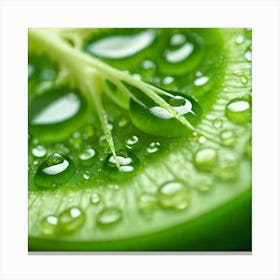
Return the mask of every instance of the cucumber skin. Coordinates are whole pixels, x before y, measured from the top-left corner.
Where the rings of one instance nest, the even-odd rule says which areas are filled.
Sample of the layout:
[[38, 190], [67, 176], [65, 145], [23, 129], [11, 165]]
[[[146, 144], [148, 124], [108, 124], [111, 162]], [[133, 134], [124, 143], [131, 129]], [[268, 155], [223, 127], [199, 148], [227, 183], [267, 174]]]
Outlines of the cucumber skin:
[[37, 238], [29, 237], [28, 242], [29, 251], [39, 252], [37, 251], [57, 252], [61, 251], [84, 252], [88, 251], [97, 252], [144, 252], [183, 251], [187, 252], [194, 251], [198, 252], [207, 251], [223, 252], [227, 251], [252, 252], [252, 192], [250, 188], [238, 197], [214, 210], [179, 226], [166, 230], [145, 236], [141, 236], [128, 239], [118, 240], [103, 242], [60, 242], [41, 240]]

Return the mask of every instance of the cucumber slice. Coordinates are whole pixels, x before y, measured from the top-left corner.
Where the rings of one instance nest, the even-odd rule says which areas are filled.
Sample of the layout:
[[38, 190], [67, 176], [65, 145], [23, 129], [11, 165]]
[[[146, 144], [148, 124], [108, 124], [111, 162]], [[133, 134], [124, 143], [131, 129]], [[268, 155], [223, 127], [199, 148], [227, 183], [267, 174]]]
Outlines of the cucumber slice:
[[[112, 102], [106, 95], [102, 96], [105, 110], [110, 113], [108, 120], [118, 155], [122, 157], [124, 169], [135, 166], [132, 174], [124, 172], [121, 177], [113, 161], [95, 112], [89, 115], [79, 127], [72, 122], [74, 130], [69, 133], [65, 141], [58, 137], [38, 139], [30, 126], [29, 152], [29, 251], [187, 251], [234, 251], [251, 251], [251, 119], [251, 63], [248, 59], [248, 48], [251, 44], [250, 31], [246, 29], [158, 29], [144, 30], [131, 29], [110, 30], [100, 30], [95, 39], [89, 34], [81, 51], [87, 52], [94, 43], [115, 36], [139, 38], [145, 34], [156, 34], [156, 38], [143, 48], [125, 58], [119, 59], [106, 57], [102, 52], [102, 59], [113, 66], [130, 72], [148, 82], [172, 91], [179, 91], [186, 96], [191, 96], [202, 108], [201, 120], [195, 124], [195, 130], [183, 137], [174, 138], [161, 137], [143, 129], [143, 125], [135, 127], [130, 120], [130, 113]], [[54, 153], [62, 154], [72, 162], [76, 171], [64, 181], [49, 189], [35, 182], [37, 173], [47, 160]], [[39, 66], [30, 71], [29, 91], [37, 85], [36, 77]], [[234, 102], [246, 100], [249, 105], [236, 112], [235, 106], [228, 106]], [[169, 54], [169, 61], [163, 63], [163, 57]], [[30, 107], [37, 96], [29, 100]], [[192, 41], [193, 47], [185, 46]], [[241, 35], [244, 39], [241, 44], [239, 39]], [[172, 131], [172, 125], [166, 129]], [[181, 54], [183, 61], [178, 61]]]

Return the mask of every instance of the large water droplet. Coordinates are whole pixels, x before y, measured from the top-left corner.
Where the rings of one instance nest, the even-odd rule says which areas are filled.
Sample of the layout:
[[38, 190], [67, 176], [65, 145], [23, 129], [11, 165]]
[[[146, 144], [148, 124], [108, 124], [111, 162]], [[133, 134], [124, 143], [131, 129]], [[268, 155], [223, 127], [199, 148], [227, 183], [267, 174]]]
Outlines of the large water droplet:
[[232, 100], [227, 104], [225, 113], [226, 113], [227, 118], [231, 121], [238, 124], [243, 124], [251, 120], [251, 105], [249, 101], [245, 99], [240, 98], [236, 98]]
[[152, 44], [156, 36], [156, 30], [147, 30], [137, 34], [131, 35], [122, 35], [110, 36], [99, 40], [90, 44], [87, 48], [88, 51], [93, 54], [102, 57], [114, 59], [119, 59], [127, 57], [134, 55], [142, 50]]
[[58, 217], [58, 222], [59, 230], [66, 233], [75, 231], [83, 225], [86, 219], [85, 213], [80, 208], [76, 207], [72, 207], [68, 209], [67, 209], [61, 213]]
[[97, 222], [99, 226], [103, 227], [112, 225], [118, 222], [122, 219], [122, 212], [120, 209], [116, 208], [106, 208], [99, 213], [98, 213], [96, 221]]
[[189, 193], [189, 189], [186, 185], [181, 182], [175, 181], [171, 181], [165, 183], [159, 188], [158, 195], [159, 202], [162, 207], [167, 208], [180, 209], [185, 209], [189, 204], [190, 200]]
[[200, 170], [205, 171], [210, 171], [215, 165], [217, 161], [218, 156], [216, 150], [212, 148], [204, 148], [197, 151], [194, 157], [194, 163], [196, 167]]
[[53, 215], [50, 215], [43, 218], [40, 223], [40, 232], [44, 235], [53, 235], [57, 233], [58, 227], [58, 219], [57, 217]]
[[[140, 130], [148, 134], [159, 136], [170, 137], [176, 137], [184, 135], [188, 132], [188, 129], [182, 124], [166, 109], [160, 106], [154, 102], [150, 100], [143, 100], [144, 104], [140, 104], [135, 101], [131, 99], [130, 104], [130, 111], [131, 119], [134, 125]], [[183, 116], [190, 124], [195, 125], [199, 122], [201, 115], [201, 109], [198, 103], [194, 99], [190, 97], [177, 92], [170, 92], [168, 91], [166, 95], [161, 96], [172, 108], [176, 113]]]
[[43, 161], [41, 163], [36, 173], [35, 178], [35, 182], [37, 186], [48, 188], [58, 187], [59, 186], [67, 183], [67, 182], [71, 177], [74, 171], [74, 166], [72, 161], [68, 156], [62, 155], [58, 153], [54, 153], [49, 156]]

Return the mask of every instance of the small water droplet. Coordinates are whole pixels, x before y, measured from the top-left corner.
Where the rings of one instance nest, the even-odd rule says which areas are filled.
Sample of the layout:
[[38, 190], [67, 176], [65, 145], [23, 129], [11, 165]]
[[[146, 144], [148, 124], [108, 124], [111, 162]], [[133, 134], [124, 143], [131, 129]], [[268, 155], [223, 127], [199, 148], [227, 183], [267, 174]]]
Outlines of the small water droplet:
[[170, 44], [174, 46], [177, 46], [182, 44], [186, 41], [186, 37], [182, 34], [175, 34], [171, 37], [170, 42]]
[[96, 204], [100, 203], [101, 199], [101, 198], [100, 194], [99, 194], [95, 192], [91, 195], [91, 199], [90, 200], [92, 204]]
[[206, 141], [206, 137], [204, 136], [200, 136], [198, 137], [198, 141], [200, 144], [204, 144]]
[[226, 131], [222, 131], [220, 135], [221, 143], [226, 146], [231, 146], [235, 143], [236, 137], [235, 133], [233, 132], [235, 131], [229, 130], [224, 130]]
[[[107, 159], [104, 164], [104, 169], [107, 173], [109, 177], [116, 179], [123, 179], [128, 177], [132, 175], [138, 169], [139, 165], [139, 161], [137, 157], [133, 154], [125, 151], [119, 151], [117, 154], [117, 158], [115, 158], [111, 153]], [[117, 163], [118, 161], [119, 166], [118, 168]]]
[[241, 79], [241, 83], [243, 84], [247, 84], [248, 80], [249, 79], [245, 76], [242, 76]]
[[197, 151], [194, 156], [194, 163], [197, 168], [198, 169], [204, 171], [210, 171], [215, 165], [217, 161], [218, 157], [217, 151], [215, 149], [211, 148], [205, 148]]
[[151, 142], [147, 148], [147, 152], [150, 154], [151, 154], [155, 153], [159, 151], [160, 143], [158, 142]]
[[40, 223], [40, 230], [41, 234], [46, 235], [53, 235], [57, 233], [58, 227], [58, 219], [57, 217], [53, 215], [50, 215], [43, 218]]
[[142, 68], [146, 70], [147, 69], [153, 69], [153, 71], [156, 67], [156, 65], [153, 61], [149, 60], [144, 60], [142, 63]]
[[131, 135], [133, 136], [127, 137], [126, 142], [126, 144], [130, 146], [136, 144], [139, 140], [139, 138], [135, 135]]
[[218, 129], [219, 128], [221, 128], [223, 124], [223, 120], [219, 118], [216, 118], [213, 122], [213, 126]]
[[236, 98], [232, 100], [227, 104], [225, 113], [226, 113], [227, 118], [231, 121], [238, 124], [243, 124], [251, 120], [251, 106], [248, 100], [240, 98]]
[[158, 193], [158, 197], [160, 205], [165, 208], [171, 208], [181, 210], [187, 208], [189, 205], [190, 200], [189, 193], [189, 189], [186, 185], [181, 182], [175, 181], [171, 181], [164, 183], [159, 189]]
[[251, 61], [252, 61], [252, 52], [251, 47], [248, 47], [245, 52], [245, 55], [244, 55], [246, 59], [246, 60]]
[[163, 84], [166, 85], [171, 84], [174, 80], [174, 78], [170, 76], [166, 76], [163, 80]]
[[128, 123], [128, 119], [126, 117], [122, 116], [123, 117], [120, 117], [118, 124], [119, 127], [121, 128], [125, 127]]
[[140, 74], [136, 73], [131, 75], [133, 76], [132, 77], [136, 80], [140, 81], [142, 78], [142, 76]]
[[138, 206], [138, 210], [143, 214], [150, 214], [155, 208], [157, 204], [157, 198], [154, 194], [148, 193], [142, 193], [138, 198], [137, 202]]
[[33, 156], [37, 157], [38, 158], [42, 158], [46, 156], [47, 152], [46, 148], [45, 147], [41, 145], [38, 145], [32, 148], [32, 152]]
[[236, 42], [238, 44], [242, 44], [244, 41], [244, 36], [243, 35], [239, 35], [238, 37], [237, 35]]
[[234, 180], [237, 176], [237, 160], [234, 155], [231, 156], [227, 155], [229, 156], [220, 159], [215, 169], [215, 174], [217, 178], [223, 181], [227, 181]]
[[194, 85], [197, 86], [201, 86], [205, 85], [209, 80], [209, 77], [207, 76], [201, 76], [203, 77], [199, 77], [194, 80]]
[[64, 155], [62, 155], [58, 153], [54, 153], [50, 155], [46, 158], [46, 159], [42, 161], [36, 173], [35, 178], [35, 183], [39, 186], [48, 188], [52, 188], [53, 185], [58, 186], [64, 184], [71, 178], [74, 171], [74, 166], [72, 160], [68, 157]]
[[196, 72], [195, 73], [196, 78], [197, 77], [201, 77], [202, 76], [202, 72], [198, 71]]
[[112, 225], [118, 222], [122, 219], [122, 211], [118, 208], [106, 208], [101, 211], [101, 212], [97, 214], [96, 222], [97, 222], [99, 226], [107, 226]]
[[89, 180], [90, 178], [90, 172], [89, 171], [85, 171], [83, 174], [84, 181], [85, 180]]
[[68, 209], [67, 209], [61, 213], [58, 217], [58, 222], [59, 230], [62, 232], [72, 232], [76, 230], [81, 227], [84, 223], [86, 219], [85, 213], [80, 208], [76, 207], [72, 207]]
[[96, 153], [94, 149], [92, 148], [87, 148], [85, 149], [79, 154], [79, 158], [82, 165], [85, 166], [91, 166], [94, 162], [96, 157]]

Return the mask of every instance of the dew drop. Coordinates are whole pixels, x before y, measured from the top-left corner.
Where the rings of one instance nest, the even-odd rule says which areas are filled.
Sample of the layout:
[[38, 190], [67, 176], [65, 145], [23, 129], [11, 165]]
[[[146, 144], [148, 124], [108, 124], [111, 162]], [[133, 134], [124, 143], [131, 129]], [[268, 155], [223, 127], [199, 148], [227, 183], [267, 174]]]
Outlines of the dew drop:
[[209, 77], [207, 76], [201, 76], [203, 77], [199, 77], [194, 80], [194, 85], [197, 86], [201, 86], [205, 85], [209, 80]]
[[154, 194], [146, 193], [142, 193], [138, 198], [137, 202], [138, 206], [138, 209], [140, 213], [145, 214], [150, 214], [155, 208], [157, 204], [157, 198]]
[[128, 136], [126, 140], [126, 144], [130, 146], [135, 145], [137, 142], [138, 144], [139, 139], [138, 136], [134, 135], [133, 135], [129, 137]]
[[218, 129], [219, 128], [221, 128], [223, 124], [223, 120], [219, 118], [216, 118], [213, 122], [213, 126]]
[[232, 100], [227, 104], [225, 113], [226, 113], [227, 118], [231, 121], [238, 124], [242, 124], [246, 123], [251, 120], [251, 106], [248, 100], [240, 98], [236, 98]]
[[92, 194], [90, 200], [90, 201], [92, 204], [96, 204], [100, 203], [101, 199], [101, 198], [100, 194], [99, 194], [95, 192], [95, 193]]
[[79, 158], [82, 165], [85, 166], [91, 166], [94, 162], [96, 157], [96, 153], [94, 149], [92, 148], [87, 148], [85, 149], [79, 154]]
[[59, 230], [66, 233], [68, 232], [72, 232], [76, 230], [81, 227], [84, 223], [86, 219], [85, 213], [80, 208], [76, 207], [72, 207], [68, 209], [67, 209], [61, 213], [58, 217], [58, 222]]
[[149, 60], [144, 60], [142, 63], [142, 68], [146, 70], [149, 69], [153, 69], [153, 71], [156, 67], [156, 65], [153, 61]]
[[189, 205], [190, 200], [189, 193], [189, 189], [187, 186], [180, 182], [176, 181], [170, 181], [165, 183], [159, 188], [158, 195], [158, 199], [161, 206], [165, 208], [171, 208], [181, 210], [187, 208]]
[[97, 215], [96, 221], [99, 226], [107, 226], [112, 225], [118, 222], [122, 219], [122, 211], [118, 208], [105, 208], [99, 213]]
[[174, 63], [173, 64], [181, 62], [187, 59], [192, 53], [194, 49], [194, 45], [191, 43], [187, 43], [178, 49], [174, 50], [167, 50], [165, 53], [166, 60], [170, 63]]
[[241, 77], [241, 83], [243, 84], [247, 84], [248, 80], [249, 79], [245, 76]]
[[171, 84], [174, 80], [174, 78], [170, 76], [166, 76], [163, 80], [163, 84], [166, 85]]
[[186, 37], [182, 34], [176, 34], [172, 36], [170, 40], [170, 44], [174, 46], [177, 46], [182, 44], [186, 41]]
[[236, 137], [235, 133], [233, 132], [235, 131], [229, 130], [224, 130], [226, 131], [222, 131], [220, 135], [221, 143], [226, 146], [231, 146], [235, 143]]
[[245, 56], [244, 54], [246, 60], [248, 61], [252, 61], [252, 52], [251, 47], [248, 47], [245, 52]]
[[159, 151], [160, 143], [158, 142], [151, 142], [148, 147], [147, 150], [148, 153], [151, 154], [155, 153]]
[[216, 150], [211, 148], [205, 148], [197, 151], [194, 156], [194, 163], [197, 169], [204, 171], [210, 171], [214, 167], [217, 162], [218, 155]]
[[244, 41], [244, 36], [240, 35], [236, 38], [236, 41], [234, 41], [238, 44], [242, 44]]
[[57, 233], [58, 227], [58, 219], [57, 217], [53, 215], [50, 215], [43, 218], [40, 223], [40, 230], [41, 234], [46, 235], [53, 235]]
[[68, 157], [64, 155], [58, 153], [54, 153], [49, 155], [46, 159], [42, 161], [36, 173], [35, 178], [35, 182], [37, 186], [48, 188], [56, 187], [60, 185], [66, 184], [71, 177], [74, 172], [74, 166], [72, 160]]
[[89, 180], [90, 178], [90, 172], [89, 171], [85, 171], [83, 174], [84, 181], [85, 180]]
[[42, 158], [46, 156], [47, 152], [46, 148], [45, 147], [41, 145], [38, 145], [32, 148], [32, 152], [33, 156], [37, 157], [38, 158]]

